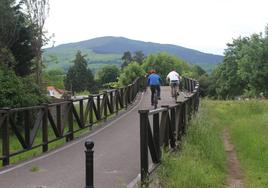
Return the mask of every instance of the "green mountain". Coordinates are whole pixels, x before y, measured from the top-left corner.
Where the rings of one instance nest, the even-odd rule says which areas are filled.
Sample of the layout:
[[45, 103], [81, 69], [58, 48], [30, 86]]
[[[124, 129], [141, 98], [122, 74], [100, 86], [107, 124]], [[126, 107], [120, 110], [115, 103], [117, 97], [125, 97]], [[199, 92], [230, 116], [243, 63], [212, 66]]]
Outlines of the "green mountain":
[[73, 60], [78, 49], [84, 54], [86, 54], [89, 61], [89, 67], [95, 71], [102, 66], [106, 64], [115, 64], [120, 66], [121, 62], [121, 58], [124, 52], [128, 51], [132, 52], [139, 51], [143, 51], [143, 53], [147, 55], [152, 53], [165, 52], [179, 57], [189, 63], [193, 64], [197, 64], [206, 70], [210, 72], [215, 66], [223, 60], [223, 56], [210, 54], [187, 48], [175, 45], [167, 44], [162, 44], [150, 42], [146, 42], [135, 40], [128, 39], [123, 37], [114, 37], [109, 36], [105, 37], [101, 37], [79, 42], [64, 44], [51, 48], [45, 49], [44, 53], [45, 63], [47, 69], [62, 68], [66, 71], [72, 63], [71, 61]]

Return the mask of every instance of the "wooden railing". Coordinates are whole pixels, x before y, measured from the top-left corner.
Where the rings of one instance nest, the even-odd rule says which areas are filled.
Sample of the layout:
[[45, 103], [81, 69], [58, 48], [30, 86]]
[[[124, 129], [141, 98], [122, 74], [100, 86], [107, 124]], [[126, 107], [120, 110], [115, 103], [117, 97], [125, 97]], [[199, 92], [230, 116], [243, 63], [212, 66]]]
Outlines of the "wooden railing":
[[[51, 104], [45, 104], [38, 106], [19, 108], [4, 108], [0, 109], [0, 158], [4, 166], [10, 164], [10, 157], [11, 157], [36, 148], [41, 146], [43, 152], [48, 152], [49, 144], [63, 138], [66, 138], [66, 142], [70, 141], [74, 139], [74, 133], [86, 128], [92, 128], [93, 125], [98, 122], [107, 119], [107, 117], [113, 114], [117, 114], [121, 109], [126, 108], [134, 101], [137, 94], [142, 86], [144, 86], [144, 78], [137, 78], [133, 83], [125, 87], [105, 91], [101, 94], [89, 95], [88, 97]], [[19, 142], [20, 148], [13, 148], [11, 142], [15, 142]], [[37, 140], [37, 135], [39, 136]]]
[[175, 104], [171, 106], [163, 106], [160, 108], [153, 110], [144, 109], [139, 111], [140, 117], [140, 149], [141, 171], [141, 182], [145, 183], [154, 168], [149, 169], [149, 156], [151, 156], [152, 163], [156, 166], [160, 163], [162, 155], [161, 151], [163, 147], [167, 149], [176, 148], [179, 144], [181, 140], [182, 136], [186, 131], [188, 123], [194, 114], [198, 111], [199, 103], [199, 85], [197, 81], [188, 78], [184, 78], [184, 86], [187, 91], [189, 91], [189, 97], [185, 101]]

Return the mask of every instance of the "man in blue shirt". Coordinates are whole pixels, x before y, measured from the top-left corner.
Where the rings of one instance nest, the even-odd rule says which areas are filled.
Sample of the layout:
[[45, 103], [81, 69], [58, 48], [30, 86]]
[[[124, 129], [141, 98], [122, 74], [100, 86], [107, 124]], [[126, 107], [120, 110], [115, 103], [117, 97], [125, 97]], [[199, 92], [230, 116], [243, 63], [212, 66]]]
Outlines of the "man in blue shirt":
[[153, 104], [154, 98], [154, 94], [157, 90], [157, 95], [159, 100], [161, 100], [160, 95], [160, 85], [163, 83], [161, 78], [158, 74], [157, 75], [155, 70], [151, 70], [150, 73], [151, 73], [148, 77], [148, 78], [147, 82], [150, 87], [151, 91], [151, 105], [155, 105]]

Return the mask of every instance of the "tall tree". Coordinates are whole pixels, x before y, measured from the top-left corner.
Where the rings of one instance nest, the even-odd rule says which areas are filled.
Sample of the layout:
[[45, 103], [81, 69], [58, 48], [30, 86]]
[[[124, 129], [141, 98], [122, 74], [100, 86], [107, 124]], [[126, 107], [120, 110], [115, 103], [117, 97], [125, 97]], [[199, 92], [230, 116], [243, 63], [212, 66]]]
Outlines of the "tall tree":
[[124, 52], [124, 53], [121, 59], [122, 59], [123, 63], [122, 62], [121, 69], [122, 69], [128, 65], [133, 59], [132, 60], [132, 55], [130, 51], [128, 51]]
[[181, 75], [186, 76], [186, 75], [190, 76], [192, 75], [188, 75], [191, 73], [191, 69], [189, 65], [177, 57], [175, 56], [173, 56], [167, 53], [161, 52], [163, 53], [153, 54], [149, 55], [144, 61], [144, 62], [142, 65], [142, 66], [146, 72], [147, 72], [152, 69], [156, 70], [156, 71], [162, 78], [164, 80], [169, 72], [175, 68], [177, 72]]
[[124, 68], [122, 73], [120, 74], [119, 79], [119, 84], [122, 86], [132, 83], [137, 77], [141, 77], [145, 75], [145, 71], [143, 69], [137, 62], [134, 62], [130, 64]]
[[78, 92], [86, 90], [91, 91], [93, 91], [94, 87], [94, 77], [90, 69], [88, 68], [87, 67], [87, 62], [84, 55], [81, 54], [81, 51], [78, 51], [75, 58], [74, 63], [75, 64], [71, 67], [69, 69], [67, 73], [66, 79], [64, 80], [64, 84], [66, 89]]
[[32, 39], [35, 37], [32, 32], [32, 26], [29, 22], [27, 17], [21, 10], [21, 4], [15, 4], [15, 2], [11, 0], [0, 0], [0, 13], [1, 11], [0, 18], [0, 61], [9, 69], [15, 70], [16, 74], [20, 76], [25, 76], [31, 73], [32, 64], [32, 60], [34, 57], [33, 48], [32, 50], [31, 43]]
[[144, 59], [146, 58], [145, 54], [141, 51], [137, 51], [134, 53], [133, 60], [135, 61], [139, 64], [141, 65], [142, 64]]
[[2, 66], [7, 68], [10, 69], [14, 68], [14, 67], [16, 63], [15, 59], [10, 49], [17, 37], [16, 34], [16, 25], [18, 21], [16, 18], [16, 11], [15, 0], [1, 0], [0, 3], [0, 64], [2, 64]]
[[10, 48], [15, 40], [16, 38], [16, 24], [18, 21], [15, 15], [16, 15], [17, 6], [15, 4], [15, 0], [1, 0], [0, 3], [0, 13], [1, 11], [0, 18], [0, 48]]
[[102, 68], [102, 69], [97, 72], [97, 76], [99, 81], [101, 84], [105, 84], [111, 82], [115, 82], [118, 76], [119, 76], [119, 72], [120, 72], [117, 66], [115, 65], [107, 65]]
[[267, 83], [268, 77], [268, 41], [267, 36], [263, 37], [262, 33], [258, 34], [254, 34], [249, 37], [239, 37], [238, 39], [234, 39], [233, 43], [229, 44], [227, 49], [225, 50], [224, 59], [223, 63], [215, 70], [211, 76], [210, 94], [215, 95], [219, 98], [223, 98], [224, 99], [242, 95], [248, 97], [252, 97], [259, 96], [261, 92], [263, 95], [268, 96], [268, 87]]
[[23, 0], [26, 6], [26, 10], [29, 16], [31, 23], [35, 26], [33, 31], [36, 38], [32, 41], [32, 45], [34, 49], [35, 53], [35, 65], [36, 81], [38, 85], [41, 85], [42, 81], [41, 82], [42, 64], [42, 48], [47, 41], [49, 39], [45, 36], [45, 32], [44, 28], [45, 22], [49, 14], [49, 0]]
[[15, 70], [16, 74], [20, 76], [26, 76], [32, 73], [33, 60], [35, 56], [35, 51], [31, 44], [34, 38], [36, 37], [33, 32], [34, 25], [30, 23], [29, 23], [28, 19], [26, 15], [20, 11], [17, 11], [17, 15], [16, 15], [19, 22], [18, 22], [16, 27], [17, 29], [17, 39], [10, 48], [15, 58], [17, 63], [14, 70]]

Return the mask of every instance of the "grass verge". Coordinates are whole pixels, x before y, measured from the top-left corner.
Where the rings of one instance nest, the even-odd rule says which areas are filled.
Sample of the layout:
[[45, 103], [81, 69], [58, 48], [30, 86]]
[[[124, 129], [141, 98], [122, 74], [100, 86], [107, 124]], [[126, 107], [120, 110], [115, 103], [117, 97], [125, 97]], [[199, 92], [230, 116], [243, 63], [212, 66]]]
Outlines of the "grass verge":
[[252, 188], [263, 188], [268, 187], [268, 120], [268, 101], [252, 100], [250, 101], [238, 101], [216, 102], [217, 106], [216, 111], [221, 118], [222, 119], [226, 119], [226, 125], [228, 128], [231, 135], [231, 142], [234, 144], [237, 155], [239, 161], [244, 174], [244, 181], [247, 187]]
[[202, 102], [200, 110], [197, 117], [192, 121], [187, 130], [187, 136], [184, 137], [182, 144], [182, 150], [176, 153], [164, 154], [162, 164], [158, 172], [161, 185], [165, 188], [176, 188], [180, 187], [187, 188], [206, 188], [210, 187], [217, 188], [224, 187], [226, 182], [227, 173], [226, 164], [226, 156], [221, 136], [222, 129], [223, 127], [216, 125], [218, 119], [211, 119], [211, 116], [213, 109], [210, 109], [207, 102]]

